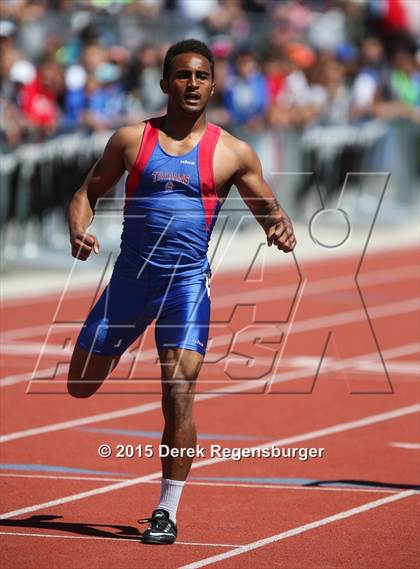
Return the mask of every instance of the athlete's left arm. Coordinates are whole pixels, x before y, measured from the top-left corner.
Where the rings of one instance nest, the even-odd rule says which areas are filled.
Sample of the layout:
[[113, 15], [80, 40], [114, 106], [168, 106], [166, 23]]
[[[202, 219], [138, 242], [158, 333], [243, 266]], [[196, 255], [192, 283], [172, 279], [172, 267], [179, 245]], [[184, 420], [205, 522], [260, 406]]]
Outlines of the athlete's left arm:
[[284, 252], [291, 252], [295, 248], [296, 240], [290, 218], [281, 207], [269, 186], [263, 178], [260, 160], [251, 146], [243, 141], [238, 141], [236, 152], [238, 159], [238, 168], [232, 180], [247, 205], [266, 233], [268, 246], [275, 245]]

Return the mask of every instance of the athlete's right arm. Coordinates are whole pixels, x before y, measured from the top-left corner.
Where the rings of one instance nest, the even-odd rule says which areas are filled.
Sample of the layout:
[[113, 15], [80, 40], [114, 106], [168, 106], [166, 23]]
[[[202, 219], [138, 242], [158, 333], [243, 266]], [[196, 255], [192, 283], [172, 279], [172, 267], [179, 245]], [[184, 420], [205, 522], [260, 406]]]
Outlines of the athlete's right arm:
[[99, 250], [99, 244], [95, 235], [86, 232], [93, 219], [96, 201], [110, 191], [120, 178], [125, 170], [125, 153], [127, 142], [126, 128], [122, 128], [116, 131], [109, 140], [102, 156], [94, 165], [80, 188], [73, 196], [68, 209], [68, 219], [72, 256], [83, 261], [88, 258], [92, 250], [97, 254]]

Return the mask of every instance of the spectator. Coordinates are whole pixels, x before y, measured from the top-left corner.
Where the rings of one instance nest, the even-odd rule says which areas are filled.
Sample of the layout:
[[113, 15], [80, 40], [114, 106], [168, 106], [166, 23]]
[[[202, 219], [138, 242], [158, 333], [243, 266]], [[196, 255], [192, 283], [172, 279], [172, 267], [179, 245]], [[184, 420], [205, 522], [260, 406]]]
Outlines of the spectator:
[[211, 13], [218, 8], [218, 4], [217, 0], [202, 0], [198, 2], [195, 0], [178, 0], [177, 4], [179, 9], [181, 13], [184, 18], [190, 21], [197, 22], [201, 21], [210, 16]]
[[107, 61], [107, 56], [106, 51], [99, 43], [95, 42], [86, 46], [83, 50], [81, 56], [81, 65], [86, 71], [89, 75], [93, 75], [95, 72], [98, 66]]
[[373, 108], [379, 88], [388, 82], [388, 69], [385, 64], [383, 47], [381, 41], [375, 37], [368, 37], [363, 40], [361, 47], [361, 68], [354, 81], [352, 88], [352, 105], [353, 119], [372, 117], [374, 111]]
[[117, 65], [109, 63], [103, 63], [96, 68], [95, 75], [88, 80], [87, 87], [87, 100], [86, 109], [83, 119], [84, 124], [93, 130], [103, 130], [109, 128], [115, 128], [121, 125], [124, 121], [124, 117], [126, 112], [125, 99], [125, 95], [120, 81], [121, 73], [120, 69]]
[[[304, 118], [303, 123], [307, 126], [313, 126], [320, 125], [326, 128], [330, 127], [345, 126], [350, 124], [350, 111], [351, 93], [346, 83], [345, 66], [335, 58], [328, 57], [316, 75], [308, 75], [313, 80], [316, 76], [319, 83], [307, 84], [306, 108], [302, 114]], [[295, 208], [298, 214], [302, 214], [310, 192], [315, 186], [323, 192], [324, 199], [329, 202], [344, 182], [347, 173], [354, 170], [360, 159], [358, 147], [345, 143], [334, 147], [327, 160], [319, 155], [318, 148], [313, 147], [304, 151], [302, 157], [304, 170], [313, 172], [314, 176], [303, 176], [295, 192]]]
[[88, 77], [84, 67], [77, 65], [72, 65], [66, 70], [65, 79], [66, 86], [65, 107], [65, 124], [66, 130], [76, 129], [81, 121], [84, 110], [87, 105], [87, 100], [86, 85]]
[[246, 14], [242, 8], [240, 0], [220, 0], [216, 2], [213, 9], [209, 12], [205, 21], [207, 34], [211, 37], [217, 36], [221, 34], [227, 34], [238, 41], [243, 41], [249, 37], [250, 25]]
[[160, 88], [160, 82], [162, 74], [161, 69], [162, 63], [158, 49], [151, 44], [146, 43], [139, 48], [132, 62], [127, 74], [125, 84], [126, 88], [132, 95], [136, 96], [141, 103], [143, 110], [146, 114], [160, 114], [165, 105], [166, 98]]
[[[398, 146], [416, 148], [414, 122], [419, 122], [419, 73], [412, 53], [419, 28], [420, 3], [408, 0], [258, 0], [73, 0], [5, 0], [0, 25], [0, 79], [1, 145], [7, 150], [32, 138], [40, 139], [66, 131], [110, 129], [162, 113], [166, 99], [160, 89], [162, 53], [182, 33], [210, 39], [214, 50], [216, 88], [209, 109], [208, 118], [251, 143], [261, 155], [267, 173], [273, 164], [295, 171], [303, 164], [303, 170], [319, 170], [320, 185], [324, 187], [327, 175], [320, 164], [321, 145], [305, 146], [306, 137], [332, 126], [345, 133], [351, 122], [357, 122], [357, 135], [375, 127], [383, 132], [369, 145], [363, 169], [384, 170], [396, 159]], [[331, 188], [340, 177], [345, 155], [340, 147], [331, 163], [336, 172], [328, 178]], [[240, 50], [231, 64], [233, 47], [245, 42], [248, 47]], [[174, 16], [185, 18], [182, 32], [173, 23]], [[264, 45], [268, 38], [270, 47], [263, 52], [248, 45]], [[400, 170], [409, 171], [406, 163]]]
[[381, 81], [378, 85], [371, 111], [372, 116], [384, 120], [392, 120], [400, 118], [415, 122], [419, 122], [419, 74], [416, 68], [414, 56], [406, 47], [399, 47], [395, 51], [392, 57], [392, 68], [387, 67]]
[[341, 3], [336, 0], [328, 0], [325, 4], [325, 8], [321, 11], [314, 13], [308, 31], [308, 38], [311, 45], [318, 49], [328, 50], [334, 52], [341, 45], [346, 42], [347, 38], [346, 29], [346, 17]]
[[407, 107], [420, 107], [420, 73], [416, 68], [414, 56], [407, 49], [399, 49], [394, 54], [392, 62], [393, 66], [390, 77], [391, 91], [394, 99], [398, 100]]
[[4, 96], [0, 95], [0, 146], [2, 150], [13, 148], [23, 142], [24, 132], [24, 126], [21, 119], [21, 115], [17, 106]]
[[285, 56], [282, 61], [282, 67], [284, 70], [284, 79], [269, 112], [269, 117], [270, 123], [278, 127], [300, 128], [305, 125], [307, 121], [312, 120], [312, 114], [316, 107], [325, 102], [325, 96], [324, 89], [315, 84], [311, 85], [308, 81], [307, 76], [315, 66], [316, 58], [312, 50], [303, 44], [292, 44], [285, 50]]
[[264, 54], [263, 58], [262, 69], [266, 78], [269, 101], [270, 105], [275, 101], [284, 87], [287, 71], [287, 66], [282, 55], [282, 51], [271, 45]]
[[325, 89], [326, 95], [326, 100], [319, 118], [319, 123], [325, 125], [342, 125], [350, 123], [350, 100], [351, 102], [350, 92], [346, 82], [345, 70], [343, 64], [336, 60], [332, 60], [325, 65], [322, 74], [322, 83]]
[[253, 50], [247, 47], [242, 49], [237, 53], [234, 64], [233, 74], [228, 78], [226, 87], [224, 93], [224, 103], [227, 109], [230, 114], [231, 120], [239, 125], [244, 126], [251, 131], [260, 130], [263, 125], [264, 114], [268, 104], [268, 92], [266, 79], [262, 74], [260, 70]]
[[51, 58], [47, 58], [42, 61], [38, 68], [37, 74], [34, 80], [28, 84], [23, 86], [20, 92], [20, 104], [24, 118], [26, 119], [29, 129], [37, 139], [52, 135], [58, 131], [60, 126], [61, 114], [60, 102], [62, 105], [65, 89], [63, 71], [57, 63]]
[[230, 69], [229, 58], [233, 49], [232, 43], [225, 38], [220, 38], [213, 44], [212, 48], [215, 58], [215, 89], [208, 108], [208, 116], [210, 121], [218, 124], [223, 127], [231, 128], [231, 118], [229, 113], [224, 104], [224, 95], [227, 85], [228, 79], [230, 75]]

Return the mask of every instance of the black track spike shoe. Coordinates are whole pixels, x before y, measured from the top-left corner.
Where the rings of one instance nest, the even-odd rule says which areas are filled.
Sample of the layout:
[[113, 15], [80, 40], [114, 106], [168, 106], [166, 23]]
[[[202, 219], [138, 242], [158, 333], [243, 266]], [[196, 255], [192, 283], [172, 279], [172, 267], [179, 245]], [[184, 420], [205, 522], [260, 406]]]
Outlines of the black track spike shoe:
[[177, 535], [177, 526], [169, 519], [169, 514], [166, 510], [158, 509], [153, 512], [152, 517], [140, 520], [139, 523], [150, 523], [149, 527], [142, 533], [142, 542], [152, 544], [171, 544], [175, 542]]

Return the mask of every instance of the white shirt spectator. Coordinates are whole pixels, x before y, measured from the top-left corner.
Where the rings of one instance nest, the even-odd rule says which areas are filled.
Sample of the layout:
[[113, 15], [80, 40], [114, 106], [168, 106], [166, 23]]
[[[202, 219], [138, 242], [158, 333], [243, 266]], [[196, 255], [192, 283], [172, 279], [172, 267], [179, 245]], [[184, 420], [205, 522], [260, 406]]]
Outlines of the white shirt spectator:
[[288, 107], [293, 106], [303, 107], [309, 105], [321, 106], [325, 104], [327, 100], [327, 94], [325, 88], [318, 84], [309, 85], [305, 75], [301, 70], [293, 70], [286, 78], [284, 87], [280, 92], [277, 101], [280, 105]]
[[314, 15], [313, 19], [310, 25], [309, 25], [308, 36], [309, 43], [314, 47], [321, 50], [336, 51], [337, 48], [345, 42], [346, 38], [346, 23], [345, 16], [342, 10], [338, 9], [329, 9], [325, 14], [319, 13]]
[[212, 12], [217, 9], [218, 5], [218, 0], [178, 0], [178, 5], [182, 13], [185, 17], [189, 19], [197, 22], [202, 20], [209, 16]]
[[351, 97], [353, 106], [357, 109], [363, 109], [369, 107], [374, 103], [375, 95], [377, 88], [377, 82], [372, 75], [361, 72], [356, 78], [353, 85]]

